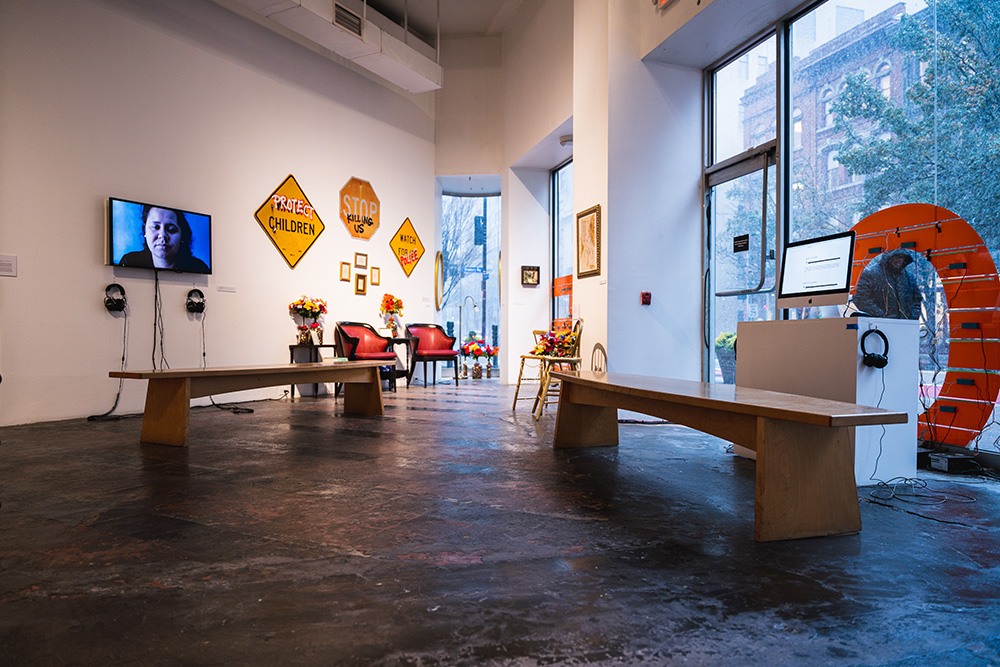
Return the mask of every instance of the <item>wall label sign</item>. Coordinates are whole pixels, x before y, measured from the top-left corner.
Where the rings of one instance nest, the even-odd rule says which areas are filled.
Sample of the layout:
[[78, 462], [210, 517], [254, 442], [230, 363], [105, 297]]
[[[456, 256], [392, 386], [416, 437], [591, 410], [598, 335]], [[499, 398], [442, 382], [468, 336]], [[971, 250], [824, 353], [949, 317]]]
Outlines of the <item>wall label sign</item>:
[[255, 214], [255, 218], [290, 267], [294, 269], [325, 228], [324, 224], [295, 179], [293, 175], [289, 175], [281, 184], [263, 203]]
[[367, 240], [371, 238], [380, 225], [380, 202], [371, 184], [367, 181], [352, 177], [343, 187], [340, 192], [340, 200], [341, 204], [340, 217], [352, 237]]
[[390, 246], [407, 277], [409, 277], [422, 256], [425, 250], [410, 219], [406, 218], [390, 242]]
[[750, 238], [749, 234], [745, 234], [733, 237], [733, 252], [736, 253], [749, 251], [750, 243]]

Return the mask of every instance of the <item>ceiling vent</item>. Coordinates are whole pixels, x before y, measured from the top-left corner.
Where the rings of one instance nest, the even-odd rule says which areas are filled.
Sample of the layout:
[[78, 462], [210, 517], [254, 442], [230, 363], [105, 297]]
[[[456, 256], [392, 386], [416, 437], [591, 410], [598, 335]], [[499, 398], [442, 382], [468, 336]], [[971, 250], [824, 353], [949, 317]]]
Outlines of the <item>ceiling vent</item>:
[[411, 93], [421, 93], [440, 89], [443, 84], [443, 70], [437, 62], [437, 51], [412, 34], [406, 34], [405, 29], [369, 7], [364, 0], [215, 0], [219, 3], [282, 33], [280, 26], [315, 44], [351, 61], [387, 81]]
[[335, 3], [335, 14], [334, 23], [338, 26], [359, 37], [362, 37], [362, 17], [352, 12], [345, 7], [338, 3]]

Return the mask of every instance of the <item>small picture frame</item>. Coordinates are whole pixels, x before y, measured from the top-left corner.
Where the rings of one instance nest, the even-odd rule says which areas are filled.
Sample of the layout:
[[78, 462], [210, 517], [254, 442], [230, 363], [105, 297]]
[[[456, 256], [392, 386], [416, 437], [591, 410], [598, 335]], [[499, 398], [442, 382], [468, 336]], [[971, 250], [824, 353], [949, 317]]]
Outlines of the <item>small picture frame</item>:
[[601, 224], [600, 205], [598, 204], [577, 214], [577, 278], [600, 275], [601, 268]]
[[351, 266], [349, 262], [344, 261], [340, 263], [340, 281], [349, 282], [351, 279]]
[[372, 266], [370, 270], [369, 281], [370, 286], [380, 286], [380, 268]]
[[365, 295], [367, 291], [367, 274], [356, 273], [355, 276], [354, 287], [356, 295]]
[[522, 286], [538, 286], [540, 283], [540, 266], [525, 266], [521, 265], [521, 282]]
[[354, 253], [354, 267], [360, 269], [367, 269], [368, 265], [368, 258], [367, 254], [363, 253]]

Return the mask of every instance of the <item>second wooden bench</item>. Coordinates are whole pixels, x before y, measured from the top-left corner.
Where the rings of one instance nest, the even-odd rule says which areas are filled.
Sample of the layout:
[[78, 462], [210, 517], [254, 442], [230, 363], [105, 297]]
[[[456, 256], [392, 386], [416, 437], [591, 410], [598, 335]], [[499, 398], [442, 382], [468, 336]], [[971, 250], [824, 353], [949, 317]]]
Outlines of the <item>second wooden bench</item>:
[[135, 371], [113, 371], [108, 374], [111, 378], [146, 379], [148, 383], [140, 438], [140, 442], [180, 446], [188, 444], [190, 399], [237, 391], [298, 383], [320, 383], [331, 382], [344, 383], [344, 413], [373, 416], [384, 414], [379, 369], [385, 361], [341, 361], [253, 366]]

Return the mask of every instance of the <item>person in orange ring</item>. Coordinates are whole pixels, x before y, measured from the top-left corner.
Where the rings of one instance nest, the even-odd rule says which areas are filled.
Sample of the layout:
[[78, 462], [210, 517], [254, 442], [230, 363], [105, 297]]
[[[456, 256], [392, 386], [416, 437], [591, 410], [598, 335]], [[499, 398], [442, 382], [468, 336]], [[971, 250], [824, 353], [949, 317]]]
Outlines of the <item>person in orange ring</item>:
[[908, 268], [914, 261], [913, 256], [906, 249], [897, 249], [884, 254], [872, 261], [865, 269], [859, 278], [853, 301], [856, 308], [870, 316], [900, 319], [919, 319], [921, 304], [921, 295], [916, 280]]

